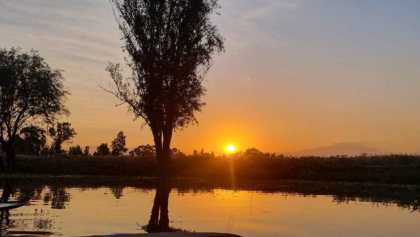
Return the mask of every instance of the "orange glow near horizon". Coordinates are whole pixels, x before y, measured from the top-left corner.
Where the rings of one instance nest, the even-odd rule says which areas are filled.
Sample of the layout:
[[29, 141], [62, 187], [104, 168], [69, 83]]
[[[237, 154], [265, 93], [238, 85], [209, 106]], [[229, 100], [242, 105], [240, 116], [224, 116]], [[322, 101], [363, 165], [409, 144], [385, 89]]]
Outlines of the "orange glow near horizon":
[[[418, 125], [420, 117], [418, 89], [420, 85], [420, 72], [417, 66], [420, 56], [420, 35], [406, 33], [399, 24], [394, 24], [397, 13], [405, 13], [398, 18], [401, 24], [420, 28], [417, 12], [409, 10], [408, 4], [399, 4], [398, 9], [402, 12], [384, 10], [380, 18], [370, 14], [361, 14], [356, 4], [348, 3], [349, 7], [343, 7], [334, 1], [284, 1], [268, 0], [263, 3], [250, 1], [239, 8], [232, 1], [222, 0], [217, 25], [225, 40], [226, 52], [213, 56], [212, 67], [202, 80], [207, 92], [201, 101], [206, 104], [201, 111], [194, 114], [198, 122], [176, 130], [170, 145], [187, 154], [192, 154], [195, 149], [228, 156], [250, 148], [257, 148], [261, 151], [280, 154], [358, 154], [374, 151], [381, 153], [420, 153]], [[43, 14], [45, 6], [35, 1], [1, 1], [0, 15], [8, 21], [0, 20], [1, 48], [22, 47], [23, 51], [36, 49], [51, 67], [63, 71], [65, 89], [70, 93], [64, 103], [71, 114], [58, 119], [70, 122], [78, 135], [64, 146], [89, 146], [91, 154], [102, 143], [110, 143], [121, 130], [126, 136], [126, 145], [129, 151], [141, 145], [154, 144], [153, 134], [143, 120], [136, 118], [126, 105], [118, 106], [121, 102], [103, 89], [112, 90], [114, 83], [105, 68], [108, 62], [120, 63], [126, 77], [132, 76], [124, 60], [128, 55], [122, 49], [121, 33], [108, 2], [101, 0], [81, 1], [77, 4], [62, 0], [48, 5], [48, 11], [60, 13], [60, 17], [50, 14]], [[341, 14], [335, 14], [339, 22], [344, 19], [352, 29], [359, 29], [347, 34], [335, 34], [342, 31], [341, 25], [331, 23], [331, 9], [337, 10]], [[360, 29], [360, 19], [362, 15], [367, 23]], [[378, 8], [397, 5], [393, 4], [377, 4]], [[323, 30], [313, 31], [319, 25], [327, 26]], [[294, 2], [285, 7], [277, 2]], [[372, 32], [380, 37], [372, 37], [364, 32]], [[266, 27], [259, 27], [257, 23], [264, 22]], [[35, 20], [29, 29], [27, 22]], [[235, 146], [227, 150], [229, 142]], [[16, 14], [26, 11], [32, 14]], [[95, 20], [93, 16], [100, 16], [100, 20]], [[382, 25], [389, 25], [385, 31]]]

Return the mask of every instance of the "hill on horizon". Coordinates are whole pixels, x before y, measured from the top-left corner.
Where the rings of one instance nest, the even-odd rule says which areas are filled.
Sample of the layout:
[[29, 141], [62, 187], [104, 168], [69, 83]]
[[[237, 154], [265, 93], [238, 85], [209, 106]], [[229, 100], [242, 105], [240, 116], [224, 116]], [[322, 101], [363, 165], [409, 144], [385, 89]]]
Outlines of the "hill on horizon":
[[327, 146], [317, 147], [294, 152], [288, 153], [288, 155], [301, 157], [302, 156], [319, 156], [323, 157], [330, 156], [344, 155], [351, 156], [355, 156], [363, 154], [367, 154], [372, 155], [379, 154], [383, 153], [383, 152], [375, 148], [366, 145], [361, 143], [338, 143]]

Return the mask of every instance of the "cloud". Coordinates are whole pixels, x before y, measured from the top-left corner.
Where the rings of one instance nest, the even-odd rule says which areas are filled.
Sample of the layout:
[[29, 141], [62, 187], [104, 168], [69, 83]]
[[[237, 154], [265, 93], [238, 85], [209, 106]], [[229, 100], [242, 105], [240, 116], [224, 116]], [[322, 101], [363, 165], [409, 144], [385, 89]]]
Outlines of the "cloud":
[[265, 18], [269, 18], [274, 16], [278, 16], [285, 13], [292, 12], [296, 10], [300, 7], [300, 4], [296, 1], [285, 1], [277, 0], [275, 1], [269, 1], [265, 4], [262, 4], [255, 8], [249, 10], [243, 13], [243, 17], [242, 18], [243, 20], [252, 21], [257, 21]]
[[270, 48], [277, 48], [287, 45], [287, 42], [280, 39], [276, 36], [279, 26], [287, 22], [295, 16], [295, 12], [303, 6], [302, 1], [298, 0], [223, 0], [221, 3], [221, 16], [216, 18], [216, 20], [227, 40], [227, 45], [230, 51], [240, 51], [256, 45], [263, 45]]
[[57, 56], [63, 56], [74, 61], [75, 58], [81, 59], [87, 62], [102, 63], [107, 60], [112, 60], [120, 55], [120, 44], [119, 40], [120, 36], [115, 20], [107, 1], [95, 1], [98, 5], [93, 4], [93, 1], [83, 1], [79, 0], [69, 1], [59, 1], [23, 0], [21, 1], [0, 1], [0, 34], [4, 36], [7, 40], [2, 42], [1, 47], [20, 46], [26, 49], [35, 48], [41, 51], [51, 53]]

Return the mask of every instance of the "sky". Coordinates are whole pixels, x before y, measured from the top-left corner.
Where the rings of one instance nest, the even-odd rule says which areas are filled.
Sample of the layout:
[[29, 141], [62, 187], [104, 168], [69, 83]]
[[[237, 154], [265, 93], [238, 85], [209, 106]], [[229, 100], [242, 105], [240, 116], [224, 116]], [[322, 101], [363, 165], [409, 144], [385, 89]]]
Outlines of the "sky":
[[[194, 149], [221, 152], [226, 143], [235, 143], [241, 150], [252, 146], [267, 152], [288, 153], [346, 144], [356, 149], [360, 147], [385, 152], [420, 153], [420, 33], [420, 2], [415, 0], [394, 1], [390, 0], [220, 0], [220, 15], [214, 16], [213, 20], [225, 38], [226, 52], [214, 58], [213, 65], [205, 80], [207, 91], [204, 100], [207, 104], [197, 116], [199, 123], [176, 132], [172, 146], [190, 153]], [[152, 143], [151, 134], [142, 121], [134, 119], [125, 106], [118, 106], [118, 101], [101, 88], [112, 88], [111, 80], [105, 69], [108, 62], [123, 62], [121, 35], [112, 12], [111, 4], [106, 0], [0, 0], [0, 48], [20, 47], [24, 50], [37, 49], [52, 67], [63, 70], [65, 85], [71, 93], [66, 102], [71, 115], [63, 120], [71, 122], [78, 133], [72, 143], [94, 147], [103, 142], [110, 142], [120, 130], [125, 131], [129, 148]]]

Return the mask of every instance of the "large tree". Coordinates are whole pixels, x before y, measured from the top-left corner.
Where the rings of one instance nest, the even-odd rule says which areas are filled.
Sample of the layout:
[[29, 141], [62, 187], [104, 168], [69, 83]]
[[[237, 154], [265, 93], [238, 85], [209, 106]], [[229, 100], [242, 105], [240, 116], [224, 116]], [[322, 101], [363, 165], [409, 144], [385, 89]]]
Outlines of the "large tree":
[[218, 8], [217, 0], [112, 0], [123, 38], [125, 51], [130, 55], [127, 59], [128, 65], [132, 72], [131, 76], [125, 77], [119, 64], [110, 64], [107, 69], [110, 73], [115, 85], [113, 92], [120, 100], [127, 104], [136, 117], [142, 118], [151, 129], [159, 165], [163, 174], [167, 173], [167, 168], [171, 157], [170, 147], [173, 133], [176, 128], [181, 128], [196, 120], [194, 114], [203, 106], [202, 97], [205, 91], [202, 82], [205, 74], [211, 66], [211, 59], [214, 54], [223, 50], [223, 40], [216, 27], [211, 21], [211, 16]]
[[43, 120], [50, 123], [58, 113], [65, 111], [63, 101], [67, 93], [63, 87], [63, 78], [60, 71], [52, 69], [36, 51], [32, 51], [28, 53], [23, 53], [17, 49], [13, 48], [9, 50], [5, 49], [0, 49], [0, 141], [2, 149], [6, 154], [6, 158], [3, 157], [2, 164], [4, 168], [9, 168], [13, 166], [15, 161], [15, 146], [16, 138], [22, 128], [27, 124], [36, 120]]

